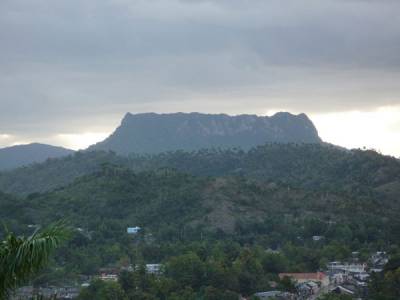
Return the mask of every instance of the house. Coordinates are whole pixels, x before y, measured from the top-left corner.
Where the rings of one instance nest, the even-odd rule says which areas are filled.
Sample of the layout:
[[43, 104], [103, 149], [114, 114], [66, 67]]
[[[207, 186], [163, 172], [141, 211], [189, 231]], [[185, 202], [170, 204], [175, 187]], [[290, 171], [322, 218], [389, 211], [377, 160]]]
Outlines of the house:
[[308, 286], [311, 293], [313, 295], [317, 293], [319, 291], [320, 287], [316, 282], [310, 281], [308, 282], [304, 283]]
[[358, 281], [365, 282], [369, 279], [370, 275], [368, 273], [364, 272], [365, 273], [358, 273], [354, 275], [354, 278], [358, 280]]
[[270, 291], [266, 292], [258, 292], [253, 295], [259, 299], [263, 300], [272, 299], [276, 299], [276, 296], [280, 294], [282, 292], [280, 291]]
[[135, 227], [128, 227], [127, 229], [127, 233], [130, 234], [137, 234], [141, 229], [142, 228], [137, 226]]
[[330, 278], [331, 282], [335, 285], [341, 284], [341, 283], [345, 282], [348, 278], [349, 277], [345, 274], [341, 273], [337, 273], [330, 276]]
[[97, 277], [101, 280], [106, 281], [117, 281], [119, 272], [120, 272], [118, 268], [100, 268], [99, 270], [99, 274], [101, 274]]
[[118, 275], [116, 274], [112, 274], [102, 273], [99, 277], [100, 280], [107, 281], [118, 281]]
[[306, 299], [313, 295], [316, 295], [318, 292], [320, 288], [320, 286], [315, 282], [311, 281], [307, 281], [307, 282], [300, 283], [296, 285], [296, 288], [297, 292], [301, 299]]
[[269, 248], [268, 247], [265, 251], [266, 253], [275, 254], [279, 254], [282, 252], [280, 250], [276, 249], [276, 250]]
[[341, 273], [350, 274], [365, 273], [366, 265], [367, 264], [343, 264], [339, 262], [335, 261], [333, 262], [328, 263], [327, 267], [330, 272], [330, 274], [334, 274]]
[[11, 299], [16, 299], [20, 300], [27, 299], [25, 300], [32, 299], [71, 299], [75, 299], [79, 294], [80, 288], [72, 286], [60, 287], [53, 286], [32, 288], [34, 287], [24, 287], [17, 290]]
[[277, 291], [268, 291], [266, 292], [259, 292], [254, 294], [254, 296], [261, 300], [292, 300], [296, 299], [296, 296], [293, 294], [287, 292]]
[[286, 277], [292, 278], [294, 280], [298, 283], [303, 283], [311, 281], [318, 282], [322, 285], [325, 286], [329, 285], [329, 278], [325, 273], [321, 272], [318, 272], [314, 273], [280, 273], [278, 278], [282, 279]]
[[355, 294], [355, 291], [349, 289], [345, 287], [339, 285], [339, 286], [336, 287], [330, 291], [331, 293], [340, 294], [349, 295], [351, 296]]
[[376, 269], [383, 269], [384, 266], [388, 263], [389, 259], [388, 255], [384, 252], [378, 251], [380, 252], [377, 252], [373, 255], [372, 255], [370, 260], [373, 268]]
[[147, 273], [154, 274], [159, 274], [161, 273], [161, 269], [162, 265], [160, 264], [146, 264], [146, 269]]
[[320, 236], [316, 235], [312, 237], [313, 241], [320, 241], [324, 239], [324, 236]]

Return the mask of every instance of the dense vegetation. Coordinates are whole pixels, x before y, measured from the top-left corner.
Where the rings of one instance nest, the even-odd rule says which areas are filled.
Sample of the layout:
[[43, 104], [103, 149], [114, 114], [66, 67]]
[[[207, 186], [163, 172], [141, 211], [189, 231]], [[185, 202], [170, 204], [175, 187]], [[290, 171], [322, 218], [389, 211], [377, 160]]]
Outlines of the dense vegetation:
[[353, 193], [370, 193], [376, 190], [383, 192], [388, 196], [400, 193], [400, 161], [394, 158], [381, 155], [373, 151], [354, 150], [350, 151], [340, 149], [329, 145], [311, 144], [268, 144], [245, 151], [238, 149], [223, 150], [219, 149], [203, 150], [191, 152], [176, 151], [153, 155], [136, 155], [132, 154], [128, 157], [118, 156], [111, 152], [79, 152], [69, 157], [58, 159], [50, 159], [44, 163], [21, 168], [8, 172], [0, 173], [0, 189], [4, 192], [22, 194], [26, 195], [30, 193], [47, 191], [70, 184], [75, 178], [100, 170], [104, 164], [109, 164], [126, 167], [135, 171], [143, 171], [164, 168], [175, 169], [182, 172], [198, 176], [242, 176], [264, 180], [270, 180], [309, 189], [320, 189], [326, 191], [349, 191]]
[[[142, 266], [146, 263], [161, 263], [165, 266], [164, 275], [156, 280], [153, 275], [139, 275], [143, 267], [121, 277], [120, 283], [106, 284], [98, 282], [82, 294], [83, 299], [103, 299], [92, 293], [116, 293], [124, 299], [189, 299], [202, 296], [206, 299], [233, 299], [237, 294], [250, 295], [256, 291], [272, 289], [271, 282], [277, 282], [280, 288], [291, 290], [291, 283], [278, 280], [277, 273], [285, 271], [315, 271], [323, 268], [329, 260], [349, 260], [352, 251], [360, 251], [360, 258], [366, 260], [372, 251], [384, 250], [394, 254], [399, 251], [400, 233], [400, 164], [398, 160], [380, 155], [372, 151], [344, 151], [330, 146], [273, 144], [255, 148], [247, 152], [239, 150], [206, 150], [188, 153], [178, 152], [149, 156], [120, 157], [112, 153], [98, 152], [86, 152], [6, 173], [0, 177], [0, 185], [25, 196], [0, 195], [0, 216], [15, 232], [28, 233], [32, 230], [29, 225], [46, 224], [65, 218], [76, 230], [69, 244], [58, 251], [52, 266], [36, 280], [35, 284], [46, 283], [74, 282], [82, 275], [97, 275], [100, 268], [113, 267]], [[143, 228], [136, 237], [126, 234], [127, 226], [139, 226]], [[324, 236], [320, 241], [313, 241], [312, 236]], [[40, 193], [29, 193], [38, 186]], [[381, 279], [377, 285], [385, 284]], [[123, 282], [125, 277], [132, 278]]]

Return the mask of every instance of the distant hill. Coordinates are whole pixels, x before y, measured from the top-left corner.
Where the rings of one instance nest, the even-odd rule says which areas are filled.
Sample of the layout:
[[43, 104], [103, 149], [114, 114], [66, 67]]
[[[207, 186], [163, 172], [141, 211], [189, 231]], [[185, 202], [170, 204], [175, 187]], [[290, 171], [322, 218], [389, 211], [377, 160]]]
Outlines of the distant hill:
[[0, 149], [0, 170], [4, 170], [11, 169], [27, 165], [34, 163], [39, 163], [44, 161], [49, 158], [56, 158], [69, 155], [75, 151], [59, 147], [36, 143], [31, 144], [14, 146]]
[[126, 158], [119, 157], [112, 153], [100, 151], [92, 152], [85, 152], [79, 151], [74, 154], [61, 158], [48, 160], [42, 163], [19, 168], [7, 171], [0, 172], [0, 190], [5, 192], [19, 194], [25, 194], [49, 191], [69, 184], [77, 177], [99, 171], [104, 164], [124, 165]]
[[282, 112], [270, 117], [266, 116], [246, 115], [230, 116], [223, 114], [182, 113], [164, 114], [149, 113], [139, 114], [126, 114], [120, 126], [105, 140], [90, 147], [89, 150], [112, 150], [119, 154], [140, 153], [159, 153], [167, 151], [182, 150], [190, 151], [205, 148], [230, 148], [235, 147], [246, 149], [267, 143], [320, 143], [321, 141], [314, 125], [305, 114], [294, 115]]

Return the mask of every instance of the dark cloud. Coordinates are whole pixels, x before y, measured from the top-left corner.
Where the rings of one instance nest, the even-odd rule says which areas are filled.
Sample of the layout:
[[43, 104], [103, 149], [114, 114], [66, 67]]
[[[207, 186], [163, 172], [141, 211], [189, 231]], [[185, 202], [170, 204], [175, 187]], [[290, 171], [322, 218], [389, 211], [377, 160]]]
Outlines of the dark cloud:
[[0, 5], [0, 133], [27, 135], [33, 133], [42, 135], [75, 132], [85, 129], [100, 130], [114, 124], [126, 111], [200, 111], [238, 113], [263, 113], [270, 109], [281, 108], [294, 111], [319, 112], [372, 109], [382, 106], [399, 104], [400, 84], [400, 1], [305, 0], [301, 1], [232, 0], [210, 1], [146, 0], [86, 0], [51, 1], [1, 0]]

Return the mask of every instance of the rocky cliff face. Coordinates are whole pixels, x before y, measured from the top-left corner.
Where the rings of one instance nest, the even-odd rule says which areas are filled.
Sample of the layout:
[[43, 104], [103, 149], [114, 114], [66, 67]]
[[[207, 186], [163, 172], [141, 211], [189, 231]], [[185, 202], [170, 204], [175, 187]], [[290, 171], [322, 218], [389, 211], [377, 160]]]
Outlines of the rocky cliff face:
[[305, 114], [295, 115], [288, 113], [278, 113], [271, 117], [264, 117], [253, 115], [246, 115], [230, 116], [223, 114], [214, 115], [210, 114], [189, 113], [158, 114], [154, 113], [134, 114], [128, 113], [113, 134], [104, 141], [90, 147], [89, 150], [111, 150], [120, 154], [139, 153], [155, 153], [178, 150], [194, 150], [205, 148], [222, 147], [220, 148], [237, 147], [245, 149], [270, 142], [285, 143], [320, 143], [321, 141], [314, 125]]

